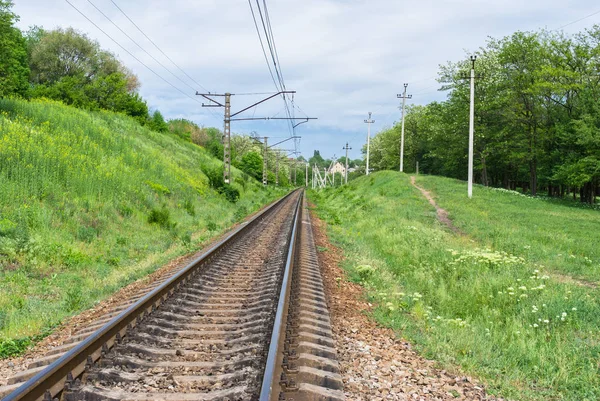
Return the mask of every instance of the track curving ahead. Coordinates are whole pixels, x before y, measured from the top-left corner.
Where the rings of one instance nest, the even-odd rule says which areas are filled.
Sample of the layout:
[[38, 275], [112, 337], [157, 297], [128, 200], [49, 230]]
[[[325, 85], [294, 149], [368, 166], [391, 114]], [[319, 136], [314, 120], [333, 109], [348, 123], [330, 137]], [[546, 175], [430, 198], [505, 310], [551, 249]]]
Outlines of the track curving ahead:
[[7, 396], [5, 400], [196, 400], [253, 400], [284, 399], [343, 400], [342, 387], [330, 333], [328, 317], [308, 217], [304, 212], [303, 191], [295, 191], [270, 207], [231, 234], [185, 268], [169, 277], [161, 280], [147, 293], [125, 302], [123, 311], [94, 331], [80, 334], [74, 347], [63, 355], [55, 354], [53, 364], [33, 371], [29, 380]]

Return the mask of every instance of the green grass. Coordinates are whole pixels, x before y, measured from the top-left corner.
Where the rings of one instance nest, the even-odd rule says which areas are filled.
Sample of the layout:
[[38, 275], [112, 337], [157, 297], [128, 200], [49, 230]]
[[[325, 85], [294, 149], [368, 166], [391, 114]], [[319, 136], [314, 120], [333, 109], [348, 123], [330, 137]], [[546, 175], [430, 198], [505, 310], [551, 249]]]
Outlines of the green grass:
[[[374, 316], [379, 322], [396, 330], [404, 337], [412, 341], [421, 353], [450, 369], [455, 366], [488, 382], [488, 391], [511, 399], [530, 400], [596, 400], [600, 398], [600, 315], [599, 290], [558, 280], [552, 276], [555, 270], [570, 272], [591, 279], [600, 262], [594, 242], [598, 243], [598, 211], [587, 210], [477, 187], [472, 202], [466, 199], [466, 185], [457, 181], [434, 177], [419, 177], [418, 182], [431, 191], [467, 236], [458, 236], [437, 221], [435, 210], [409, 182], [408, 176], [393, 172], [381, 172], [352, 181], [348, 186], [310, 193], [310, 199], [317, 204], [317, 212], [328, 224], [328, 231], [333, 242], [342, 248], [346, 257], [343, 264], [352, 279], [365, 285], [370, 302], [375, 305]], [[550, 264], [556, 254], [563, 252], [577, 256], [568, 266]], [[547, 244], [542, 237], [554, 239]], [[535, 250], [535, 246], [544, 246], [544, 250]], [[597, 228], [590, 231], [588, 224]]]
[[0, 357], [17, 353], [66, 317], [92, 305], [123, 286], [152, 271], [169, 260], [198, 248], [204, 242], [283, 193], [273, 189], [264, 190], [258, 182], [232, 168], [234, 186], [242, 195], [237, 203], [231, 203], [210, 187], [206, 172], [222, 168], [222, 162], [213, 158], [201, 148], [170, 134], [160, 134], [141, 127], [132, 119], [110, 112], [87, 112], [53, 102], [40, 100], [30, 102], [2, 99], [0, 103]]
[[455, 225], [486, 246], [512, 253], [536, 262], [555, 272], [594, 282], [600, 281], [600, 211], [570, 200], [560, 202], [549, 199], [538, 199], [525, 196], [515, 192], [475, 186], [473, 198], [465, 203], [466, 184], [461, 181], [432, 176], [418, 176], [417, 184], [433, 193], [439, 206], [447, 210]]

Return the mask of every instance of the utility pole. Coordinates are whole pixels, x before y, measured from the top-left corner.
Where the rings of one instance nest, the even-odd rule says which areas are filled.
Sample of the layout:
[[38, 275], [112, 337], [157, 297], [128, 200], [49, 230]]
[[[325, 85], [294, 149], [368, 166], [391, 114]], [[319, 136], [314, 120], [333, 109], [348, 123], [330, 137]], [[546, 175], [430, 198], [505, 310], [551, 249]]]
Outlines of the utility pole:
[[223, 138], [224, 152], [224, 181], [226, 184], [230, 184], [231, 161], [230, 154], [230, 139], [231, 131], [230, 133], [231, 117], [231, 101], [230, 103], [231, 94], [226, 92], [225, 96], [224, 119], [224, 134]]
[[[210, 101], [208, 104], [202, 103], [202, 107], [224, 107], [224, 130], [223, 134], [224, 156], [224, 170], [223, 175], [225, 183], [230, 184], [231, 163], [230, 140], [231, 133], [230, 131], [231, 121], [254, 120], [304, 120], [293, 126], [295, 127], [314, 118], [307, 117], [303, 118], [270, 117], [232, 118], [260, 104], [281, 94], [296, 93], [295, 91], [280, 91], [259, 101], [235, 113], [231, 114], [231, 97], [235, 94], [227, 93], [223, 94], [203, 93], [196, 92], [196, 95], [201, 96]], [[214, 97], [225, 97], [224, 104], [214, 99]]]
[[368, 124], [367, 148], [366, 169], [366, 175], [370, 174], [369, 173], [369, 166], [370, 146], [370, 132], [371, 124], [375, 122], [376, 121], [371, 119], [372, 113], [370, 112], [368, 113], [369, 117], [369, 118], [364, 120], [364, 122]]
[[416, 175], [420, 174], [419, 173], [419, 161], [416, 161]]
[[343, 149], [347, 150], [346, 151], [345, 170], [345, 184], [347, 184], [348, 180], [348, 150], [350, 150], [353, 148], [349, 147], [348, 141], [347, 143], [346, 141], [346, 145]]
[[264, 148], [263, 167], [263, 185], [266, 186], [267, 184], [267, 170], [268, 166], [267, 161], [267, 152], [268, 148], [267, 143], [268, 137], [264, 137]]
[[470, 76], [470, 110], [469, 133], [469, 144], [468, 167], [468, 197], [472, 199], [473, 175], [473, 159], [474, 125], [474, 104], [475, 82], [475, 66], [476, 56], [474, 55], [470, 57], [472, 65]]
[[404, 129], [405, 123], [404, 119], [405, 113], [405, 107], [406, 99], [411, 99], [413, 95], [408, 95], [406, 94], [408, 83], [404, 83], [404, 90], [402, 95], [398, 94], [397, 97], [402, 99], [402, 103], [401, 132], [400, 157], [400, 166], [399, 171], [403, 173], [403, 167], [404, 147]]
[[278, 180], [279, 174], [279, 152], [276, 152], [276, 186], [279, 186], [279, 178]]
[[295, 157], [293, 161], [294, 177], [294, 183], [295, 187], [297, 183], [297, 171], [296, 167], [297, 165]]
[[308, 188], [308, 163], [306, 163], [305, 166], [305, 187]]

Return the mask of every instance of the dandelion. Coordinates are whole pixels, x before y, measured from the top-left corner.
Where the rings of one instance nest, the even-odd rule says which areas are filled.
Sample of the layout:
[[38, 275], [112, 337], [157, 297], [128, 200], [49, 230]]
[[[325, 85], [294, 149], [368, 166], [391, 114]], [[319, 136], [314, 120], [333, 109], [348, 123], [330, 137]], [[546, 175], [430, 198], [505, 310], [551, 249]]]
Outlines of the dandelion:
[[526, 291], [527, 289], [527, 287], [525, 286], [521, 286], [520, 285], [519, 290]]
[[535, 328], [539, 327], [540, 326], [536, 323], [534, 323], [533, 326]]
[[578, 308], [574, 307], [570, 310], [575, 311], [577, 311], [577, 309]]
[[549, 320], [547, 319], [546, 318], [543, 322], [546, 324], [549, 324]]

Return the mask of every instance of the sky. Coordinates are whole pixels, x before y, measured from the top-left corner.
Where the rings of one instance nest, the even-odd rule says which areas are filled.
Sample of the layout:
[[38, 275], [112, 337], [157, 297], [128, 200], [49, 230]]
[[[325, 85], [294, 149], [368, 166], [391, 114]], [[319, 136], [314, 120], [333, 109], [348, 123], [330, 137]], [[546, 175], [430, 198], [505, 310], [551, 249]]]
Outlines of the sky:
[[[600, 3], [592, 0], [505, 0], [501, 1], [463, 0], [436, 1], [432, 0], [268, 0], [267, 6], [284, 81], [288, 90], [294, 90], [295, 115], [319, 118], [297, 126], [298, 150], [308, 159], [316, 148], [325, 158], [344, 156], [344, 144], [349, 141], [351, 158], [361, 158], [361, 148], [366, 143], [368, 111], [373, 113], [372, 135], [400, 120], [399, 100], [396, 96], [407, 82], [412, 104], [426, 104], [446, 97], [436, 80], [439, 65], [461, 60], [485, 44], [488, 37], [500, 38], [519, 30], [562, 29], [567, 33], [574, 33], [600, 23], [600, 13], [584, 18], [600, 10]], [[141, 80], [140, 93], [152, 110], [157, 109], [167, 118], [185, 118], [204, 126], [223, 128], [223, 108], [202, 108], [202, 99], [194, 92], [232, 93], [232, 113], [240, 110], [277, 91], [263, 54], [248, 1], [236, 0], [15, 0], [14, 10], [20, 17], [19, 27], [24, 30], [35, 24], [48, 29], [70, 26], [86, 34], [117, 55]], [[266, 135], [271, 144], [291, 137], [291, 129], [286, 121], [276, 120], [262, 121], [232, 121], [232, 133]], [[240, 117], [284, 117], [285, 113], [282, 97], [276, 97], [244, 113]], [[115, 2], [177, 66], [173, 64], [144, 37], [116, 6]], [[69, 2], [115, 40], [108, 37], [71, 6]], [[99, 9], [140, 46], [135, 44], [92, 5]], [[278, 148], [293, 150], [293, 141], [288, 141]]]

